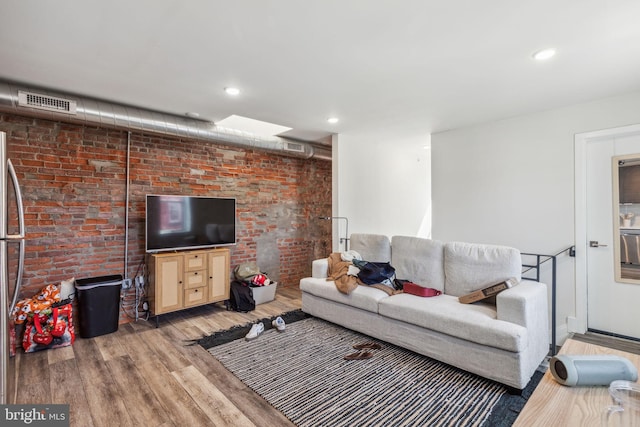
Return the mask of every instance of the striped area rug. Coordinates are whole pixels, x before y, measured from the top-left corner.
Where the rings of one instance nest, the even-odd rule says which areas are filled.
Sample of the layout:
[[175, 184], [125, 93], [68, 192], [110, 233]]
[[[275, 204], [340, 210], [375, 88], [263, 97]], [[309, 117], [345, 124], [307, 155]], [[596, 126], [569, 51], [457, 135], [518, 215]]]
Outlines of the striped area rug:
[[207, 350], [228, 369], [298, 426], [481, 426], [486, 423], [494, 407], [507, 391], [504, 386], [381, 341], [382, 349], [372, 350], [374, 357], [367, 360], [345, 361], [342, 356], [354, 352], [352, 345], [373, 340], [369, 337], [316, 318], [309, 318], [288, 325], [284, 333], [270, 328], [252, 342], [240, 339]]

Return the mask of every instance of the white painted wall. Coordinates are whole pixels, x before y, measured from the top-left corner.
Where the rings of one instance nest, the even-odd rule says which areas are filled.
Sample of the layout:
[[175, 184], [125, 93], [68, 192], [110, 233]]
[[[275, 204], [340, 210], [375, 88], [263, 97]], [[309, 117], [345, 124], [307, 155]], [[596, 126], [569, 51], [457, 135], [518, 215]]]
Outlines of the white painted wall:
[[[640, 91], [626, 95], [508, 119], [432, 135], [432, 168], [433, 238], [445, 241], [455, 240], [510, 245], [526, 252], [553, 254], [574, 243], [574, 134], [640, 123]], [[566, 330], [567, 316], [575, 316], [576, 291], [573, 259], [562, 255], [558, 260], [558, 306], [557, 315], [560, 337]], [[543, 282], [548, 280], [548, 271], [543, 277]]]
[[[334, 191], [333, 215], [349, 217], [349, 233], [375, 233], [389, 236], [400, 235], [429, 237], [431, 220], [430, 155], [430, 136], [426, 135], [412, 138], [394, 137], [395, 138], [357, 136], [342, 134], [333, 138], [334, 167], [333, 171]], [[340, 229], [338, 236], [344, 236], [343, 221], [335, 221]], [[338, 246], [334, 237], [334, 250]]]

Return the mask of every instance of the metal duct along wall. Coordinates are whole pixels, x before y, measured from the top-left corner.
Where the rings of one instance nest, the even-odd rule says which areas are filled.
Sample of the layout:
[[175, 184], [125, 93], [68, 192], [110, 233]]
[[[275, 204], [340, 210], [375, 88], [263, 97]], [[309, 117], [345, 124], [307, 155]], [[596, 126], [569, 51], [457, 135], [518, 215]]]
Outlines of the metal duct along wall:
[[0, 111], [26, 116], [79, 124], [88, 124], [132, 131], [137, 131], [194, 140], [222, 143], [252, 149], [269, 151], [288, 156], [317, 159], [331, 161], [331, 148], [319, 144], [276, 136], [264, 137], [241, 131], [216, 126], [214, 123], [117, 104], [73, 95], [56, 93], [39, 88], [31, 89], [18, 84], [0, 81]]

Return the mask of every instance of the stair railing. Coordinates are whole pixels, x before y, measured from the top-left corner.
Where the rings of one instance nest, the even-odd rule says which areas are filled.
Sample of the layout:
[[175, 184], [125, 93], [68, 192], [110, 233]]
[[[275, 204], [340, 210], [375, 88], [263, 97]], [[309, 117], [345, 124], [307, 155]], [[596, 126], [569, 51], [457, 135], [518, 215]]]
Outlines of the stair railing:
[[[551, 347], [551, 356], [556, 355], [556, 304], [557, 292], [556, 288], [557, 264], [557, 257], [568, 251], [570, 256], [575, 256], [575, 246], [570, 246], [553, 255], [538, 254], [530, 253], [520, 253], [524, 257], [532, 257], [536, 261], [530, 263], [523, 260], [522, 269], [522, 279], [540, 282], [542, 264], [551, 261]], [[533, 276], [529, 275], [526, 274], [533, 274]]]

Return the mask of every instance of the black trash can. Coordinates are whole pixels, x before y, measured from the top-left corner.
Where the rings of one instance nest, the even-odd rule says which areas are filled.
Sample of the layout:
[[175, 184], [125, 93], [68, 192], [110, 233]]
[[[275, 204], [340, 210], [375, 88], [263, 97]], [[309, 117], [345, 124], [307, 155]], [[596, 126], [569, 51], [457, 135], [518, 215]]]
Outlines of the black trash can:
[[119, 322], [119, 316], [120, 294], [123, 279], [122, 275], [112, 275], [75, 280], [76, 296], [78, 300], [78, 312], [80, 336], [84, 338], [88, 338], [108, 334], [117, 331]]

